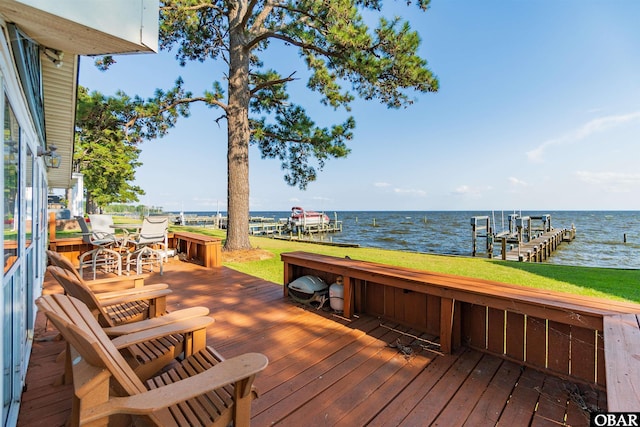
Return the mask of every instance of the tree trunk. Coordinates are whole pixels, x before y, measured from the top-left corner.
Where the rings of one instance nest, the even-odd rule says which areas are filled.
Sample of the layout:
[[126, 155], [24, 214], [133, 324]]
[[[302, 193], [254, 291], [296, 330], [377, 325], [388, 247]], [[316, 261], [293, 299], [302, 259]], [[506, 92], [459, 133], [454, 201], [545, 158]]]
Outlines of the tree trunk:
[[86, 192], [86, 200], [85, 213], [88, 214], [93, 214], [95, 211], [96, 206], [94, 202], [93, 198], [90, 192]]
[[224, 250], [235, 250], [250, 249], [251, 245], [249, 241], [249, 145], [250, 133], [248, 117], [248, 112], [250, 96], [249, 87], [249, 53], [244, 47], [241, 29], [231, 30], [229, 61], [230, 59], [228, 93], [229, 97], [227, 113], [228, 125], [228, 193], [228, 213], [227, 236]]

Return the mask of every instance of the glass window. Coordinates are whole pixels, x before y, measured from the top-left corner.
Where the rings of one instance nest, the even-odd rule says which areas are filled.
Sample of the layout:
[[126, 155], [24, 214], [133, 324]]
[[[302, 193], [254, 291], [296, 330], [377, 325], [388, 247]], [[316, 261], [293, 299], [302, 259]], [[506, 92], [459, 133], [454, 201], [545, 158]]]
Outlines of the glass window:
[[[10, 278], [4, 282], [3, 289], [3, 300], [4, 298], [2, 340], [5, 351], [5, 355], [3, 358], [3, 407], [8, 408], [11, 403], [13, 394], [12, 392], [13, 376], [12, 362], [13, 360], [12, 355], [9, 349], [13, 349], [13, 309], [12, 305], [13, 301], [13, 278]], [[6, 414], [3, 415], [2, 426], [6, 420]]]
[[26, 200], [25, 213], [25, 247], [29, 247], [32, 243], [33, 225], [33, 216], [35, 201], [33, 197], [34, 185], [34, 157], [31, 149], [27, 146], [26, 153], [26, 161], [25, 165], [26, 171], [26, 175], [25, 179], [26, 183], [25, 188], [25, 194], [24, 196]]
[[20, 129], [15, 115], [5, 95], [4, 112], [4, 221], [4, 271], [6, 272], [15, 262], [18, 255], [19, 217], [19, 167], [20, 163], [19, 154], [19, 141]]

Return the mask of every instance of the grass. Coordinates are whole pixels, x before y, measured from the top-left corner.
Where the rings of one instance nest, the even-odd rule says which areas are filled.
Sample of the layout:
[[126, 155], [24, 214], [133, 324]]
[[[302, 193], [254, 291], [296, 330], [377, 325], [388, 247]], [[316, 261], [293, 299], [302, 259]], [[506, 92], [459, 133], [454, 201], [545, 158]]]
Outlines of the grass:
[[[266, 237], [250, 237], [252, 247], [270, 252], [274, 255], [271, 259], [240, 262], [224, 262], [224, 265], [239, 271], [277, 283], [282, 283], [283, 273], [283, 264], [279, 257], [282, 252], [303, 251], [375, 262], [490, 280], [575, 294], [640, 303], [640, 269], [620, 269], [568, 266], [550, 264], [510, 262], [477, 258], [437, 255], [369, 248], [348, 248], [291, 241], [278, 240]], [[171, 229], [195, 232], [225, 239], [226, 233], [222, 230], [216, 230], [197, 227], [171, 227]]]

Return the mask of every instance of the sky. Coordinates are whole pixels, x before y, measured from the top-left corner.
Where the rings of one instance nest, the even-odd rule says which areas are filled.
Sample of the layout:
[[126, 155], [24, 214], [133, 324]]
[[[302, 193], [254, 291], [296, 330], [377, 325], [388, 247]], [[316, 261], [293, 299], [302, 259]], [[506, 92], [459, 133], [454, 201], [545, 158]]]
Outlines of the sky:
[[[278, 160], [262, 159], [256, 147], [250, 149], [250, 211], [288, 211], [293, 206], [326, 211], [393, 210], [427, 211], [432, 210], [640, 210], [640, 0], [432, 0], [428, 12], [387, 1], [385, 16], [401, 15], [421, 36], [420, 53], [440, 81], [439, 93], [411, 94], [415, 102], [407, 108], [392, 111], [376, 101], [356, 101], [350, 113], [324, 108], [307, 89], [304, 77], [289, 85], [293, 101], [302, 103], [315, 121], [324, 126], [342, 122], [351, 113], [357, 121], [349, 157], [330, 160], [305, 191], [287, 185]], [[221, 111], [195, 105], [189, 118], [181, 119], [165, 138], [144, 142], [135, 183], [146, 191], [139, 202], [171, 211], [226, 211], [226, 127], [216, 122]], [[152, 96], [156, 88], [170, 88], [177, 77], [182, 75], [186, 88], [198, 95], [220, 77], [220, 63], [190, 63], [181, 68], [170, 51], [156, 54], [117, 56], [117, 62], [107, 73], [96, 70], [92, 58], [82, 58], [78, 83], [109, 96], [121, 89], [129, 95]], [[284, 75], [305, 76], [306, 70], [293, 50], [276, 49], [263, 60]]]

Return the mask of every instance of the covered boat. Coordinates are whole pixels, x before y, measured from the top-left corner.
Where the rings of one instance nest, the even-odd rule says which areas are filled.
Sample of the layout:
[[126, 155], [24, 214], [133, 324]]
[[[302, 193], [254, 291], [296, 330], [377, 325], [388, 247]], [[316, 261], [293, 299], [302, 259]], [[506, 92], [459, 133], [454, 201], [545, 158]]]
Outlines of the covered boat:
[[313, 211], [306, 211], [300, 207], [293, 207], [289, 222], [294, 226], [305, 226], [323, 224], [328, 224], [330, 221], [329, 217], [326, 214]]

